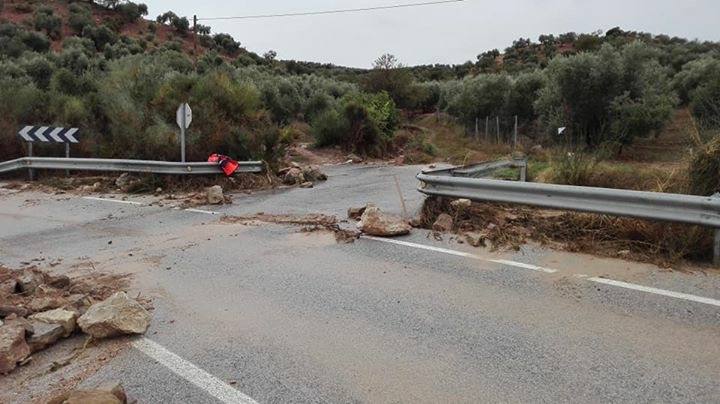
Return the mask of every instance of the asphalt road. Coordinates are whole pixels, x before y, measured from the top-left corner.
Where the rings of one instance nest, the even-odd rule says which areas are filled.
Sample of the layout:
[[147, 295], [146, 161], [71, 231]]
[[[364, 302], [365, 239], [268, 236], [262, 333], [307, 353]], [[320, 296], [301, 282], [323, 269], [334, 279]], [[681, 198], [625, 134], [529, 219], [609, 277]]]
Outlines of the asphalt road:
[[[278, 213], [328, 213], [344, 217], [347, 208], [373, 202], [388, 212], [401, 213], [394, 177], [398, 179], [409, 210], [415, 211], [423, 201], [412, 180], [419, 167], [340, 166], [326, 169], [331, 179], [313, 189], [293, 189], [234, 196], [234, 205], [203, 208], [219, 215], [152, 205], [149, 197], [128, 197], [135, 205], [78, 196], [0, 192], [0, 263], [14, 268], [36, 257], [64, 260], [54, 271], [66, 271], [90, 259], [98, 271], [133, 274], [133, 291], [153, 298], [155, 309], [151, 330], [82, 383], [90, 387], [106, 380], [121, 380], [129, 394], [143, 402], [230, 402], [250, 399], [259, 402], [720, 402], [720, 276], [714, 270], [703, 273], [662, 270], [649, 265], [555, 252], [529, 245], [513, 253], [496, 253], [430, 237], [419, 231], [399, 239], [403, 245], [363, 238], [352, 244], [336, 244], [331, 234], [299, 232], [295, 226], [223, 224], [219, 214]], [[606, 278], [623, 284], [602, 283]]]

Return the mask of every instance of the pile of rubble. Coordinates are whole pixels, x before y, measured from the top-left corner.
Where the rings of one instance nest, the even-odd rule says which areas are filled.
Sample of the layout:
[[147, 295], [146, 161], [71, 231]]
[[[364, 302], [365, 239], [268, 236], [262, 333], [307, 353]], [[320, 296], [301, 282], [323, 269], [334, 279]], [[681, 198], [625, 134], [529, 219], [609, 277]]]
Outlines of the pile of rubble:
[[123, 292], [115, 292], [115, 285], [101, 284], [84, 279], [73, 280], [64, 275], [51, 275], [32, 267], [15, 271], [0, 266], [0, 374], [7, 374], [18, 366], [30, 362], [32, 354], [51, 346], [61, 339], [66, 338], [78, 332], [82, 332], [96, 339], [112, 337], [127, 334], [143, 334], [150, 324], [151, 317], [147, 310], [137, 301], [129, 297]]
[[303, 167], [297, 163], [293, 162], [289, 166], [278, 171], [278, 175], [281, 179], [283, 184], [291, 186], [299, 186], [302, 188], [312, 188], [316, 182], [327, 181], [327, 176], [320, 171], [318, 167], [312, 165]]

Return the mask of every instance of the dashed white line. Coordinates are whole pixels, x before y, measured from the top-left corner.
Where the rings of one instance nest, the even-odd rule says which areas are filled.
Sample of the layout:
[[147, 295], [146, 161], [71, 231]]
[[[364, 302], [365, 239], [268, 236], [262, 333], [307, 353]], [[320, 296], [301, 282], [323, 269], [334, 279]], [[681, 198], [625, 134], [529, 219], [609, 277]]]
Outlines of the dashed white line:
[[144, 205], [144, 204], [140, 202], [121, 200], [93, 197], [89, 197], [85, 196], [87, 197], [83, 197], [83, 199], [96, 201], [109, 202], [124, 204], [134, 205], [139, 206]]
[[163, 347], [163, 346], [146, 338], [142, 338], [131, 343], [134, 347], [149, 357], [160, 363], [177, 375], [224, 403], [238, 403], [257, 404], [255, 400], [212, 375]]
[[479, 256], [474, 254], [453, 250], [421, 244], [391, 239], [380, 238], [369, 236], [361, 236], [365, 239], [394, 244], [415, 248], [458, 256], [504, 265], [546, 273], [553, 273], [557, 272], [556, 270], [528, 264], [513, 261], [496, 259], [491, 259]]
[[[86, 196], [82, 199], [97, 201], [116, 203], [133, 205], [138, 206], [143, 206], [147, 205], [141, 202], [122, 200]], [[176, 207], [175, 210], [178, 210], [202, 214], [217, 215], [222, 213], [205, 210], [190, 208], [183, 209], [179, 207]]]
[[217, 212], [205, 210], [191, 208], [187, 208], [185, 209], [181, 209], [188, 212], [199, 213], [203, 214], [216, 215], [220, 214], [221, 213]]
[[[550, 274], [559, 272], [556, 270], [508, 260], [492, 259], [485, 258], [474, 254], [432, 246], [404, 241], [367, 236], [362, 236], [362, 238], [386, 243], [399, 245], [447, 254], [480, 260], [510, 266], [542, 272]], [[639, 291], [699, 303], [720, 307], [720, 300], [656, 288], [639, 285], [605, 278], [591, 277], [584, 275], [574, 275], [575, 277], [597, 283]]]
[[645, 286], [608, 279], [604, 278], [592, 277], [587, 279], [592, 282], [614, 286], [634, 290], [660, 295], [668, 297], [701, 303], [720, 307], [720, 300], [703, 297], [677, 292]]

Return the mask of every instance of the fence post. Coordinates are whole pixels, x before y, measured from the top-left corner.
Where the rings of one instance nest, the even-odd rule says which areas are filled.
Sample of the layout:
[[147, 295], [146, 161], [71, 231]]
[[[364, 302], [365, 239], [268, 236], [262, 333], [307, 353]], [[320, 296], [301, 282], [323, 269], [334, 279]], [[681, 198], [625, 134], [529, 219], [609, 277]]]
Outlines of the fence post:
[[501, 143], [500, 132], [500, 127], [499, 116], [496, 116], [496, 135], [498, 144]]
[[486, 116], [485, 125], [485, 133], [486, 141], [490, 141], [489, 126], [489, 116]]
[[514, 124], [513, 143], [513, 150], [515, 150], [517, 145], [518, 127], [518, 117], [516, 114], [514, 117]]
[[477, 116], [475, 119], [475, 130], [474, 134], [475, 136], [475, 140], [478, 141], [479, 139], [479, 119]]

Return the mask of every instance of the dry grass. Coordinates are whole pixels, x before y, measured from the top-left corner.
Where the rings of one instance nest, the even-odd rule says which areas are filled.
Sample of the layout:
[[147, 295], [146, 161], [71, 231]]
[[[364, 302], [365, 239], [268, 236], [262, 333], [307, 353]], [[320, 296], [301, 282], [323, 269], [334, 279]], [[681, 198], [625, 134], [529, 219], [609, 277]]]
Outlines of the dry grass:
[[[396, 135], [405, 140], [405, 144], [412, 146], [405, 149], [406, 161], [418, 163], [426, 163], [434, 161], [443, 161], [458, 165], [473, 162], [489, 160], [510, 154], [513, 150], [509, 145], [490, 143], [478, 140], [466, 135], [464, 129], [450, 118], [444, 115], [438, 120], [436, 114], [426, 114], [415, 119], [409, 125], [405, 125]], [[428, 151], [431, 146], [434, 152]]]

